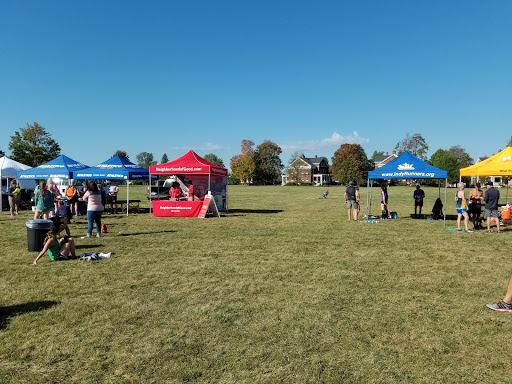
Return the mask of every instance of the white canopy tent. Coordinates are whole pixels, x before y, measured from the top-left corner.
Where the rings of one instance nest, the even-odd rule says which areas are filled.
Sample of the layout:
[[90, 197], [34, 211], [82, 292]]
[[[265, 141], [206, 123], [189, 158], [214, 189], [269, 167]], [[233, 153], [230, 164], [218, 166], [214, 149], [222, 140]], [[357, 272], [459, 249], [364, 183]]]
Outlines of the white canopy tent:
[[[11, 159], [5, 156], [0, 158], [0, 179], [5, 178], [7, 179], [7, 189], [10, 184], [10, 180], [15, 179], [18, 171], [26, 170], [31, 168], [31, 167], [18, 162]], [[20, 188], [27, 189], [35, 189], [35, 180], [20, 180], [19, 182]], [[3, 210], [2, 199], [0, 199], [0, 212]]]

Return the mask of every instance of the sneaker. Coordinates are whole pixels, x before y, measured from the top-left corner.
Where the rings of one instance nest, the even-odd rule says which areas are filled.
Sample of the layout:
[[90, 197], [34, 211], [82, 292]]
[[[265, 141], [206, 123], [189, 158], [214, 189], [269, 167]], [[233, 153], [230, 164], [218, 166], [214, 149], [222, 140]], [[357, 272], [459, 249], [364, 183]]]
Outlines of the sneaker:
[[498, 230], [497, 233], [504, 233], [500, 230]]
[[493, 304], [486, 304], [486, 307], [492, 310], [498, 311], [511, 312], [512, 312], [512, 304], [505, 303], [503, 300], [499, 300], [497, 303]]
[[487, 233], [491, 233], [492, 231], [493, 230], [488, 230]]
[[82, 235], [81, 239], [88, 239], [92, 237], [88, 234], [89, 235], [83, 236]]
[[475, 231], [468, 229], [465, 231], [468, 233], [472, 233]]
[[101, 236], [98, 232], [96, 235], [97, 238], [100, 238]]

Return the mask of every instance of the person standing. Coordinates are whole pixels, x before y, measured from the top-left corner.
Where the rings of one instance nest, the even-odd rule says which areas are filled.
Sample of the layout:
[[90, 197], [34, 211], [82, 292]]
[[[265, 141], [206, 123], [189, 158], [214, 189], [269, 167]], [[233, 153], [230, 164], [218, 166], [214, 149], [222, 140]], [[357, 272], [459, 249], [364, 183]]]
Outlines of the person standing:
[[389, 216], [388, 207], [388, 196], [387, 187], [386, 183], [382, 183], [381, 186], [381, 207], [382, 215], [381, 217], [386, 220]]
[[192, 180], [188, 180], [188, 201], [194, 201], [194, 186]]
[[72, 215], [78, 215], [78, 213], [79, 192], [76, 185], [76, 181], [72, 179], [70, 186], [67, 188], [66, 193], [66, 197], [68, 204], [68, 211], [72, 213], [67, 215], [70, 220]]
[[8, 189], [8, 200], [10, 208], [10, 217], [15, 217], [15, 214], [18, 214], [16, 208], [16, 203], [17, 193], [15, 196], [16, 190], [16, 180], [12, 180]]
[[97, 184], [93, 181], [91, 181], [88, 186], [88, 190], [83, 197], [83, 199], [87, 204], [87, 214], [88, 224], [87, 235], [82, 237], [82, 239], [90, 238], [92, 234], [93, 224], [96, 223], [96, 237], [100, 237], [101, 229], [101, 219], [104, 208], [102, 204], [102, 197], [101, 193], [98, 188]]
[[350, 180], [344, 194], [346, 206], [348, 211], [348, 220], [352, 220], [351, 213], [353, 213], [353, 219], [358, 221], [358, 210], [359, 192], [354, 186], [354, 182]]
[[478, 181], [475, 185], [474, 189], [471, 190], [468, 198], [471, 202], [469, 209], [471, 215], [471, 219], [474, 227], [474, 229], [480, 229], [481, 225], [480, 221], [481, 209], [482, 204], [481, 203], [484, 195], [482, 190], [480, 189], [481, 185]]
[[34, 215], [34, 219], [38, 219], [42, 215], [44, 219], [48, 219], [49, 215], [53, 208], [53, 194], [47, 189], [45, 181], [40, 181], [39, 187], [35, 192], [35, 202], [36, 210]]
[[118, 212], [117, 195], [119, 191], [119, 188], [116, 182], [113, 180], [110, 185], [108, 195], [108, 202], [110, 206], [110, 213], [114, 213], [114, 203], [115, 205], [115, 213], [117, 214]]
[[462, 232], [461, 225], [461, 219], [463, 215], [464, 218], [465, 231], [469, 233], [474, 232], [468, 229], [469, 216], [468, 215], [468, 205], [467, 201], [465, 197], [464, 191], [465, 185], [461, 181], [458, 185], [458, 190], [455, 195], [457, 216], [457, 230]]
[[485, 184], [487, 189], [483, 200], [485, 201], [485, 213], [487, 221], [487, 232], [490, 233], [491, 231], [490, 224], [491, 226], [491, 216], [494, 218], [497, 226], [497, 233], [501, 233], [500, 228], [499, 216], [498, 209], [498, 202], [500, 197], [500, 193], [497, 189], [493, 187], [493, 183], [489, 181]]
[[176, 181], [174, 181], [169, 191], [170, 199], [170, 200], [175, 201], [179, 200], [182, 196], [183, 195], [183, 191], [180, 187], [180, 184]]
[[417, 216], [417, 210], [419, 206], [419, 214], [421, 217], [423, 202], [425, 195], [424, 191], [421, 188], [419, 184], [416, 184], [416, 190], [414, 191], [415, 211], [415, 216]]

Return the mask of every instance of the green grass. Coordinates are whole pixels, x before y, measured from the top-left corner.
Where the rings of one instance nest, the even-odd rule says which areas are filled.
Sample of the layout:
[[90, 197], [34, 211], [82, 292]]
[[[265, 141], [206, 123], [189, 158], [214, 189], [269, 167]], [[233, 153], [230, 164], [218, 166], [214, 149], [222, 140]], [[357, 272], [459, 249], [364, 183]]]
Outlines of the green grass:
[[[503, 296], [512, 263], [510, 252], [512, 229], [502, 234], [479, 232], [469, 234], [446, 230], [456, 223], [410, 219], [413, 210], [412, 187], [390, 187], [390, 210], [397, 210], [400, 219], [371, 224], [348, 221], [342, 198], [344, 187], [331, 187], [328, 200], [318, 199], [324, 189], [309, 187], [229, 187], [229, 213], [218, 219], [157, 218], [144, 214], [104, 216], [110, 233], [100, 239], [76, 240], [80, 251], [114, 251], [112, 259], [95, 262], [50, 262], [46, 256], [36, 266], [30, 265], [36, 255], [27, 251], [25, 222], [32, 214], [24, 211], [21, 218], [11, 219], [6, 211], [0, 217], [1, 242], [0, 267], [0, 383], [161, 383], [165, 382], [342, 383], [510, 383], [512, 316], [487, 310], [484, 305]], [[426, 187], [425, 211], [429, 212], [439, 191]], [[75, 236], [86, 234], [86, 221], [81, 219], [70, 227]], [[130, 197], [144, 200], [145, 187], [130, 187]], [[449, 189], [448, 214], [455, 214], [453, 197], [455, 189]], [[378, 214], [378, 189], [371, 210]], [[366, 212], [366, 188], [361, 191]]]

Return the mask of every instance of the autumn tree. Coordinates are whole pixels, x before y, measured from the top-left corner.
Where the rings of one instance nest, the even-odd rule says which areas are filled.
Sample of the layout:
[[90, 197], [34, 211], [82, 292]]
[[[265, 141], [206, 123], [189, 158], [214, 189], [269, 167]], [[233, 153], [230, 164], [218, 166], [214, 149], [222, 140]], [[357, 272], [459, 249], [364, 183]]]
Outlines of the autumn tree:
[[361, 182], [367, 178], [367, 172], [373, 168], [373, 164], [368, 159], [364, 150], [359, 144], [342, 144], [338, 150], [334, 154], [332, 158], [331, 172], [333, 179], [345, 183], [350, 181]]
[[277, 179], [280, 178], [281, 172], [283, 165], [279, 156], [282, 152], [282, 149], [275, 143], [269, 140], [266, 140], [258, 146], [254, 152], [255, 178], [262, 181], [266, 184], [274, 184]]
[[129, 160], [129, 157], [126, 151], [120, 150], [116, 150], [116, 152], [110, 157], [112, 158], [118, 155], [123, 158], [127, 160]]
[[163, 164], [169, 162], [169, 161], [168, 157], [166, 153], [164, 153], [161, 159], [160, 165], [161, 164]]
[[430, 162], [434, 167], [444, 170], [448, 171], [448, 182], [451, 183], [457, 182], [459, 179], [459, 167], [458, 160], [455, 156], [453, 152], [449, 150], [438, 149], [431, 157]]
[[427, 160], [426, 154], [429, 148], [425, 140], [421, 134], [417, 133], [411, 136], [407, 133], [405, 138], [401, 141], [396, 144], [395, 149], [398, 155], [400, 155], [406, 151], [410, 152], [410, 153], [419, 158], [425, 161]]
[[151, 153], [145, 152], [141, 152], [136, 156], [137, 164], [141, 167], [146, 169], [150, 169], [148, 168], [155, 163], [153, 160], [153, 154]]
[[254, 157], [254, 142], [250, 140], [242, 140], [241, 147], [242, 154], [234, 156], [230, 159], [230, 166], [232, 171], [232, 175], [243, 183], [249, 184], [252, 180], [254, 175], [255, 168]]
[[44, 128], [44, 127], [35, 122], [31, 125], [27, 123], [26, 128], [20, 128], [11, 138], [9, 145], [12, 154], [11, 157], [12, 159], [32, 167], [38, 166], [51, 160], [59, 156], [61, 150], [59, 145]]
[[211, 163], [224, 168], [225, 166], [222, 159], [212, 153], [208, 153], [210, 154], [206, 154], [203, 158]]

